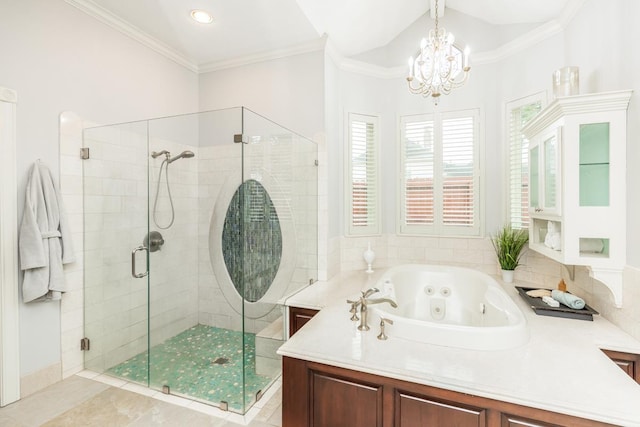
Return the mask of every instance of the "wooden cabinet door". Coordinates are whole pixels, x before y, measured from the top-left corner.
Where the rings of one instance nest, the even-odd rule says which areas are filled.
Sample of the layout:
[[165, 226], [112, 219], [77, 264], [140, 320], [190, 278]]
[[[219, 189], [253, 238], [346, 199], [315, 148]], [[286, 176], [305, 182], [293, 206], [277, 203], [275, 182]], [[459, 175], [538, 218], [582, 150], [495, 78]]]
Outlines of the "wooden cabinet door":
[[636, 354], [607, 350], [603, 349], [602, 351], [615, 363], [629, 375], [633, 379], [640, 384], [640, 355]]
[[310, 427], [382, 427], [383, 423], [382, 417], [383, 391], [380, 385], [362, 383], [353, 378], [349, 379], [334, 376], [330, 374], [314, 371], [311, 378], [311, 412], [310, 416], [311, 422]]
[[553, 424], [527, 419], [520, 417], [507, 414], [502, 414], [501, 427], [560, 427], [559, 425]]
[[395, 427], [402, 427], [445, 426], [468, 427], [486, 426], [486, 411], [481, 408], [477, 408], [451, 402], [447, 402], [425, 397], [407, 394], [400, 391], [396, 391], [396, 396]]
[[289, 307], [289, 335], [290, 337], [301, 328], [314, 316], [318, 313], [318, 310], [308, 309], [296, 307]]

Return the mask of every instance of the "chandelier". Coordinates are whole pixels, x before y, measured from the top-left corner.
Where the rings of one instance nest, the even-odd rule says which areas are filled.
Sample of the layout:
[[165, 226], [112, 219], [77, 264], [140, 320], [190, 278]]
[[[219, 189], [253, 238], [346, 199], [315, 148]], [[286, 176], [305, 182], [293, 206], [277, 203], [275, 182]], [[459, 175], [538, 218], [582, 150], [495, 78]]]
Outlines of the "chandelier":
[[420, 45], [420, 49], [415, 59], [409, 57], [409, 74], [407, 78], [409, 91], [414, 94], [420, 94], [426, 97], [431, 96], [437, 106], [439, 98], [442, 94], [449, 94], [453, 89], [463, 86], [467, 81], [470, 69], [469, 62], [469, 47], [465, 48], [464, 53], [454, 44], [455, 38], [453, 34], [448, 32], [443, 28], [439, 28], [438, 15], [438, 0], [435, 0], [435, 28], [429, 31], [427, 39], [423, 38]]

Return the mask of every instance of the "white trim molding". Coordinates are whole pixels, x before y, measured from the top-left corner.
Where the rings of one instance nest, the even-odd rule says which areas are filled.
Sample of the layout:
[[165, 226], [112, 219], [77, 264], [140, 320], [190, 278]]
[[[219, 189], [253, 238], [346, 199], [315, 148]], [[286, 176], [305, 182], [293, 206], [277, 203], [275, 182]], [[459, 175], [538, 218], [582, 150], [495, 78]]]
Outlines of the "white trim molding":
[[3, 152], [0, 158], [0, 407], [16, 401], [20, 398], [19, 337], [18, 253], [16, 151], [16, 111], [17, 95], [15, 91], [0, 86], [0, 144]]
[[197, 68], [198, 73], [203, 73], [238, 67], [287, 57], [319, 51], [324, 49], [326, 38], [322, 37], [312, 41], [295, 45], [290, 47], [263, 52], [251, 55], [247, 55], [226, 60], [216, 61], [200, 64]]
[[[328, 39], [326, 34], [316, 40], [285, 48], [223, 60], [197, 64], [193, 58], [188, 57], [137, 27], [119, 17], [91, 0], [64, 0], [69, 4], [120, 32], [128, 36], [182, 66], [198, 74], [247, 65], [292, 56], [324, 49], [341, 70], [374, 77], [392, 79], [406, 76], [406, 66], [386, 67], [352, 59], [344, 56], [330, 43], [325, 43]], [[558, 18], [541, 25], [532, 30], [497, 48], [489, 51], [476, 53], [472, 56], [473, 64], [479, 65], [497, 62], [522, 51], [538, 43], [563, 31], [569, 23], [582, 7], [586, 0], [571, 0]], [[444, 9], [444, 1], [441, 1], [440, 9]]]
[[90, 0], [64, 0], [69, 4], [73, 6], [92, 17], [97, 19], [107, 25], [120, 32], [182, 66], [194, 72], [198, 73], [198, 66], [192, 59], [185, 56], [169, 46], [155, 38], [109, 11]]

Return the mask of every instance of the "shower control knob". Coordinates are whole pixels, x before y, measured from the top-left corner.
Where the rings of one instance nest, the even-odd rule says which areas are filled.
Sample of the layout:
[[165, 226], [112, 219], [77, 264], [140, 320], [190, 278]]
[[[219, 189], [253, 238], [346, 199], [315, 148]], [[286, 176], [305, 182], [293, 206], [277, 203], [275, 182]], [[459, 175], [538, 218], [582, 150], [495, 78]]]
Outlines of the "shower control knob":
[[148, 247], [150, 252], [154, 252], [160, 250], [164, 243], [165, 243], [163, 237], [160, 232], [156, 231], [151, 231], [143, 240], [144, 246]]

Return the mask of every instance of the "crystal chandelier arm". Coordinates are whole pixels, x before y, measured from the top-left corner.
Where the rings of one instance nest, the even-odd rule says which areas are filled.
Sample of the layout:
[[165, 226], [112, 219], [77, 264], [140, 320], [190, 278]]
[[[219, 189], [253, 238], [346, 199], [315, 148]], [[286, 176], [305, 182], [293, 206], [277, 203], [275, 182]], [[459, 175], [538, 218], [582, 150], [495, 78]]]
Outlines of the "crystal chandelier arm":
[[438, 10], [438, 0], [435, 0], [435, 28], [430, 30], [426, 39], [422, 39], [419, 51], [414, 61], [411, 57], [409, 63], [409, 74], [407, 78], [409, 90], [412, 94], [420, 94], [425, 97], [432, 96], [436, 102], [440, 94], [448, 94], [454, 89], [460, 87], [466, 83], [470, 71], [469, 60], [469, 51], [466, 47], [463, 53], [454, 43], [456, 38], [445, 29], [439, 27]]

